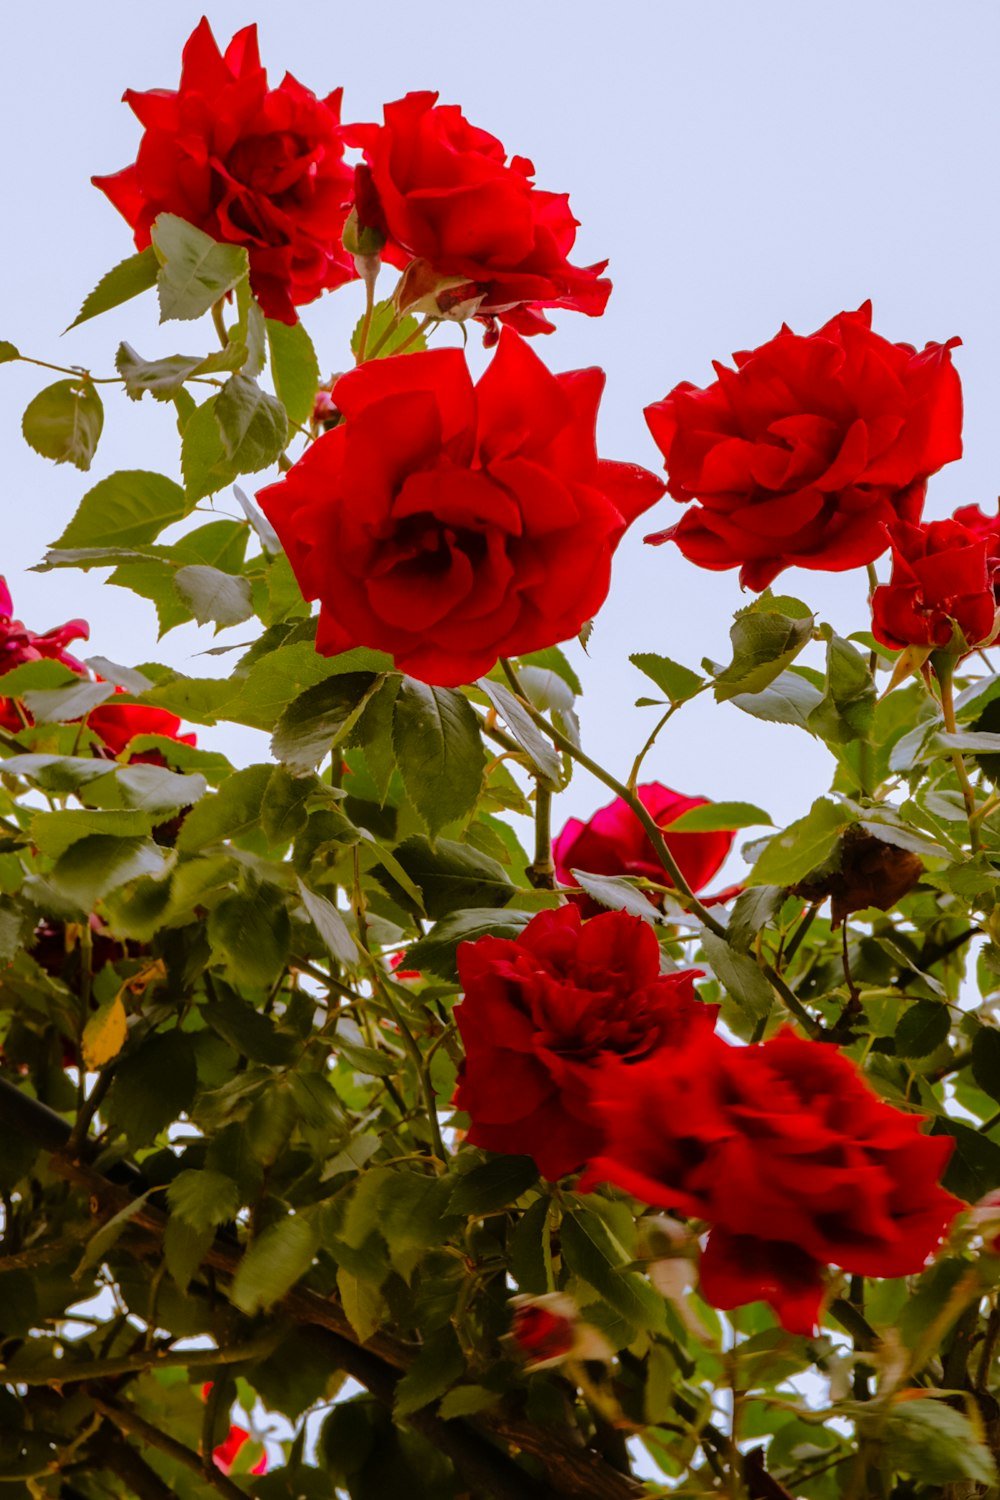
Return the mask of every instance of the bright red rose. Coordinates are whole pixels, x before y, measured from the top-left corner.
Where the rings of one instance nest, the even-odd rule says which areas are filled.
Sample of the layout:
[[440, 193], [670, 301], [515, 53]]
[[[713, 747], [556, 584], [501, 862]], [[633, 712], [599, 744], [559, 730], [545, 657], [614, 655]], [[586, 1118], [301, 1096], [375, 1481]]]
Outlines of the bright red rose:
[[[197, 740], [196, 733], [180, 734], [181, 720], [167, 710], [135, 704], [120, 704], [112, 700], [92, 710], [86, 720], [87, 727], [97, 735], [112, 757], [119, 758], [133, 740], [140, 735], [159, 735], [189, 746], [196, 746]], [[152, 749], [129, 756], [129, 764], [164, 764], [163, 756], [158, 750]], [[116, 696], [124, 692], [123, 688], [116, 688]]]
[[874, 636], [893, 650], [911, 646], [951, 649], [961, 654], [989, 639], [993, 632], [996, 614], [993, 573], [988, 556], [989, 539], [951, 519], [915, 525], [899, 523], [892, 528], [892, 570], [889, 583], [876, 588], [872, 598]]
[[988, 516], [977, 505], [968, 505], [955, 510], [951, 518], [984, 541], [986, 545], [987, 565], [993, 585], [995, 596], [1000, 603], [1000, 511]]
[[134, 164], [113, 175], [93, 178], [132, 227], [139, 250], [150, 244], [150, 227], [161, 212], [176, 214], [218, 240], [248, 248], [251, 285], [266, 315], [289, 324], [297, 321], [295, 307], [353, 279], [356, 270], [341, 241], [353, 179], [352, 169], [343, 162], [344, 142], [340, 125], [340, 89], [320, 100], [287, 73], [277, 89], [269, 89], [259, 57], [255, 25], [240, 30], [221, 55], [207, 20], [203, 18], [185, 45], [179, 90], [127, 91], [124, 96], [145, 129]]
[[[225, 1441], [213, 1450], [214, 1463], [226, 1476], [230, 1473], [244, 1444], [251, 1439], [251, 1434], [240, 1426], [232, 1425]], [[249, 1472], [254, 1475], [263, 1475], [267, 1470], [267, 1457], [266, 1452]]]
[[712, 1034], [695, 1033], [680, 1052], [664, 1047], [630, 1069], [604, 1062], [592, 1087], [593, 1104], [606, 1134], [606, 1146], [586, 1172], [582, 1187], [610, 1181], [647, 1203], [707, 1221], [712, 1228], [701, 1266], [701, 1290], [707, 1301], [725, 1310], [759, 1298], [770, 1301], [783, 1325], [792, 1332], [812, 1333], [823, 1294], [823, 1268], [830, 1263], [856, 1274], [890, 1278], [918, 1272], [962, 1204], [937, 1184], [954, 1143], [920, 1133], [918, 1116], [904, 1114], [878, 1099], [848, 1059], [831, 1046], [800, 1039], [787, 1029], [763, 1045], [734, 1048]]
[[[634, 811], [619, 797], [584, 822], [570, 818], [552, 845], [557, 880], [563, 885], [575, 885], [572, 869], [600, 875], [645, 877], [663, 885], [672, 883], [658, 859], [647, 834]], [[700, 891], [721, 867], [730, 850], [734, 836], [732, 830], [706, 833], [679, 833], [665, 837], [665, 843], [693, 891]], [[638, 798], [662, 831], [684, 813], [696, 807], [709, 805], [709, 798], [686, 796], [656, 782], [636, 787]], [[603, 909], [587, 896], [572, 897], [591, 916]]]
[[471, 1118], [468, 1142], [492, 1151], [532, 1156], [544, 1177], [553, 1180], [579, 1168], [602, 1148], [602, 1131], [595, 1118], [591, 1094], [597, 1071], [608, 1057], [630, 1065], [666, 1048], [671, 1053], [696, 1033], [712, 1032], [717, 1008], [700, 1003], [692, 988], [697, 971], [661, 975], [659, 946], [651, 928], [640, 918], [608, 911], [584, 923], [577, 907], [569, 905], [535, 915], [516, 940], [488, 937], [459, 945], [457, 961], [465, 998], [454, 1012], [466, 1054], [453, 1102]]
[[321, 601], [316, 647], [331, 656], [359, 644], [389, 652], [400, 669], [427, 682], [450, 686], [473, 680], [490, 669], [499, 657], [537, 650], [574, 635], [605, 601], [613, 553], [628, 524], [663, 493], [659, 480], [640, 467], [598, 459], [594, 427], [605, 376], [596, 368], [553, 376], [518, 336], [506, 329], [491, 363], [475, 388], [462, 352], [448, 349], [366, 362], [337, 381], [331, 394], [345, 421], [320, 437], [284, 477], [258, 494], [259, 503], [278, 533], [305, 597]]
[[[26, 663], [43, 659], [59, 661], [75, 672], [86, 674], [86, 667], [65, 649], [72, 640], [89, 638], [89, 625], [81, 619], [75, 619], [43, 633], [35, 633], [14, 617], [12, 599], [5, 579], [0, 576], [0, 676]], [[0, 697], [0, 728], [16, 733], [24, 727], [25, 718], [31, 719], [25, 711], [24, 718], [13, 700]]]
[[541, 308], [567, 308], [595, 315], [603, 313], [612, 284], [600, 276], [607, 262], [583, 268], [568, 263], [578, 223], [570, 213], [567, 195], [542, 192], [533, 186], [534, 166], [524, 157], [508, 157], [500, 141], [467, 121], [457, 106], [437, 106], [437, 93], [414, 92], [384, 107], [384, 125], [355, 125], [348, 132], [350, 143], [362, 147], [370, 170], [359, 185], [359, 217], [388, 236], [382, 255], [401, 269], [414, 259], [425, 260], [439, 281], [471, 282], [480, 317], [496, 317], [525, 334], [553, 331]]
[[645, 411], [650, 430], [666, 461], [669, 494], [681, 503], [699, 502], [672, 527], [645, 538], [653, 544], [674, 540], [686, 558], [710, 570], [741, 567], [741, 583], [761, 591], [787, 566], [837, 571], [871, 562], [886, 549], [885, 522], [919, 520], [928, 476], [961, 455], [962, 389], [949, 352], [960, 340], [928, 344], [920, 354], [909, 344], [893, 344], [871, 331], [871, 302], [853, 313], [843, 312], [810, 337], [797, 335], [786, 327], [759, 349], [734, 355], [736, 371], [716, 363], [717, 380], [702, 390], [685, 381]]

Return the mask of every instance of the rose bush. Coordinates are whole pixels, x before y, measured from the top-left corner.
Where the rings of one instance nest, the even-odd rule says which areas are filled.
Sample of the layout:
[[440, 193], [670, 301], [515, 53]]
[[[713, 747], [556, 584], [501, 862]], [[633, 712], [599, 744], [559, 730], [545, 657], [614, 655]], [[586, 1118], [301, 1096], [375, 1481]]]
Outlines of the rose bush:
[[331, 394], [345, 421], [314, 443], [287, 475], [258, 494], [259, 503], [281, 539], [306, 598], [321, 600], [318, 648], [329, 656], [361, 644], [388, 652], [400, 668], [427, 682], [451, 686], [487, 673], [499, 657], [547, 647], [576, 633], [607, 597], [612, 554], [627, 526], [663, 493], [658, 479], [638, 466], [598, 459], [594, 427], [605, 377], [595, 369], [553, 376], [517, 335], [507, 331], [476, 387], [458, 350], [379, 360], [341, 377]]
[[116, 173], [92, 179], [132, 227], [139, 250], [150, 244], [153, 222], [163, 212], [173, 213], [220, 241], [248, 249], [252, 287], [266, 315], [289, 324], [297, 321], [296, 307], [353, 278], [357, 273], [341, 242], [353, 177], [344, 160], [339, 88], [321, 100], [287, 74], [277, 89], [268, 89], [266, 71], [261, 67], [255, 25], [239, 31], [222, 54], [204, 18], [185, 45], [179, 89], [139, 93], [129, 88], [124, 97], [145, 129], [135, 163]]
[[650, 430], [665, 459], [669, 494], [682, 503], [696, 502], [673, 526], [646, 539], [655, 543], [674, 541], [689, 560], [709, 569], [740, 567], [743, 584], [761, 591], [787, 566], [840, 571], [874, 561], [888, 546], [884, 523], [920, 519], [928, 476], [961, 455], [961, 390], [950, 352], [959, 340], [930, 344], [922, 351], [886, 340], [871, 330], [871, 303], [838, 315], [811, 336], [796, 335], [785, 326], [769, 343], [735, 356], [736, 371], [717, 364], [717, 380], [702, 390], [685, 381], [645, 410]]
[[359, 202], [363, 220], [387, 236], [383, 255], [402, 269], [413, 259], [424, 261], [432, 274], [428, 284], [443, 291], [464, 283], [481, 319], [497, 318], [525, 335], [553, 331], [542, 309], [568, 308], [596, 316], [603, 313], [612, 285], [600, 276], [607, 262], [581, 268], [569, 263], [577, 226], [565, 195], [541, 191], [533, 185], [534, 167], [525, 157], [508, 157], [500, 141], [470, 123], [456, 106], [438, 105], [435, 92], [412, 93], [384, 107], [384, 124], [354, 125], [349, 140], [363, 149], [368, 171], [362, 175]]
[[[180, 91], [134, 96], [145, 131], [136, 166], [103, 184], [149, 245], [101, 278], [77, 325], [157, 288], [163, 345], [150, 360], [122, 342], [109, 375], [0, 342], [0, 361], [55, 370], [20, 424], [38, 457], [88, 470], [104, 437], [103, 393], [118, 385], [181, 441], [171, 475], [105, 465], [39, 567], [101, 569], [155, 607], [160, 633], [214, 624], [211, 665], [79, 663], [67, 650], [84, 622], [36, 635], [0, 595], [0, 978], [0, 1487], [36, 1500], [198, 1500], [205, 1495], [367, 1500], [634, 1500], [649, 1493], [751, 1500], [941, 1500], [1000, 1493], [997, 1205], [1000, 1159], [998, 682], [990, 659], [1000, 524], [967, 506], [950, 521], [919, 521], [928, 476], [960, 452], [960, 392], [948, 345], [916, 352], [873, 335], [866, 307], [803, 339], [786, 330], [704, 391], [682, 386], [649, 410], [675, 497], [693, 503], [673, 533], [689, 557], [763, 585], [788, 563], [840, 570], [872, 559], [894, 538], [893, 572], [843, 636], [800, 599], [764, 592], [735, 613], [724, 665], [661, 607], [631, 664], [655, 689], [652, 725], [613, 724], [622, 767], [603, 766], [584, 746], [603, 705], [583, 696], [587, 643], [620, 535], [664, 490], [646, 470], [596, 457], [599, 370], [552, 375], [522, 340], [554, 305], [599, 312], [608, 283], [569, 262], [574, 226], [564, 199], [535, 190], [528, 166], [430, 94], [389, 104], [384, 125], [341, 131], [338, 95], [319, 102], [290, 80], [269, 91], [249, 27], [220, 55], [204, 22], [188, 44]], [[828, 789], [786, 828], [750, 801], [739, 754], [694, 798], [639, 776], [657, 753], [669, 758], [709, 702], [720, 737], [747, 713], [773, 734], [775, 776], [806, 733], [832, 757]], [[351, 350], [316, 350], [294, 308], [357, 272]], [[476, 317], [509, 322], [474, 386], [453, 325]], [[580, 769], [615, 799], [582, 822], [561, 811]], [[703, 895], [741, 833], [735, 885]], [[643, 303], [656, 319], [669, 288], [659, 277]], [[269, 1464], [247, 1451], [247, 1429], [266, 1434]], [[380, 296], [381, 250], [403, 275]]]

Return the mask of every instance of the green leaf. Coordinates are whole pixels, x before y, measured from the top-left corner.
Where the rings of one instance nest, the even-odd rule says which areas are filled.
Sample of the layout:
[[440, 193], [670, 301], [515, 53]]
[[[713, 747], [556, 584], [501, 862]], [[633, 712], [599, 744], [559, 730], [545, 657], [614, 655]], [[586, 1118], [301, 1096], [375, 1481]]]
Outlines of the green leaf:
[[276, 766], [267, 784], [260, 810], [260, 824], [271, 847], [278, 847], [288, 843], [304, 828], [308, 819], [307, 803], [324, 785], [314, 776], [293, 776], [284, 766]]
[[69, 462], [82, 471], [89, 470], [102, 431], [104, 418], [103, 405], [95, 387], [87, 377], [58, 381], [42, 390], [28, 405], [22, 418], [22, 432], [29, 445], [42, 456], [58, 463]]
[[159, 266], [153, 246], [148, 246], [144, 250], [126, 258], [104, 275], [93, 290], [86, 298], [76, 318], [66, 331], [76, 327], [91, 318], [122, 304], [156, 285]]
[[978, 1086], [995, 1101], [1000, 1102], [1000, 1031], [992, 1027], [980, 1026], [976, 1031], [972, 1044], [972, 1074]]
[[634, 1328], [660, 1330], [665, 1329], [665, 1310], [663, 1300], [645, 1278], [625, 1268], [631, 1259], [600, 1217], [590, 1209], [582, 1206], [562, 1218], [560, 1241], [568, 1268], [586, 1282]]
[[318, 1236], [312, 1225], [302, 1217], [288, 1217], [267, 1229], [255, 1240], [238, 1267], [230, 1291], [230, 1298], [240, 1310], [249, 1315], [268, 1310], [310, 1269], [318, 1247]]
[[442, 1243], [456, 1225], [456, 1218], [448, 1216], [447, 1203], [452, 1189], [448, 1180], [407, 1171], [390, 1171], [382, 1184], [378, 1195], [379, 1229], [386, 1242], [393, 1268], [408, 1280], [428, 1249]]
[[756, 962], [745, 953], [739, 952], [724, 939], [705, 929], [701, 936], [701, 945], [716, 977], [733, 999], [755, 1020], [761, 1020], [770, 1013], [774, 998], [770, 983]]
[[179, 568], [174, 578], [174, 584], [180, 596], [188, 606], [199, 624], [215, 622], [220, 628], [240, 623], [252, 617], [253, 609], [250, 581], [245, 577], [232, 575], [210, 566], [190, 564]]
[[705, 678], [667, 657], [651, 652], [640, 652], [629, 655], [629, 660], [654, 683], [671, 703], [682, 703], [694, 696], [704, 684]]
[[23, 701], [36, 720], [42, 723], [63, 723], [77, 721], [115, 694], [112, 684], [91, 682], [78, 678], [74, 684], [54, 690], [28, 690], [23, 695]]
[[736, 830], [748, 827], [773, 824], [770, 816], [760, 808], [752, 804], [740, 802], [717, 802], [691, 809], [669, 824], [670, 833], [688, 832], [693, 833]]
[[209, 845], [238, 837], [259, 825], [262, 804], [273, 769], [270, 765], [252, 765], [234, 773], [226, 779], [215, 795], [203, 798], [186, 818], [177, 839], [177, 849], [182, 852], [194, 852]]
[[557, 750], [541, 732], [513, 693], [504, 684], [493, 682], [484, 677], [476, 684], [487, 696], [517, 742], [528, 756], [529, 767], [548, 789], [556, 790], [560, 786], [562, 778], [562, 763]]
[[420, 890], [427, 915], [436, 920], [460, 908], [502, 906], [514, 895], [514, 889], [504, 869], [498, 862], [469, 845], [440, 839], [433, 845], [423, 836], [413, 835], [395, 849], [396, 859]]
[[9, 757], [0, 762], [0, 769], [7, 774], [23, 776], [33, 781], [43, 790], [59, 792], [71, 791], [89, 782], [104, 779], [109, 775], [108, 763], [99, 759], [41, 754], [26, 754]]
[[538, 1180], [538, 1170], [531, 1157], [498, 1155], [460, 1176], [452, 1191], [446, 1210], [451, 1214], [472, 1217], [483, 1217], [498, 1211], [513, 1203]]
[[358, 950], [341, 913], [328, 899], [310, 890], [300, 879], [298, 883], [299, 892], [306, 910], [327, 950], [333, 959], [350, 967], [358, 963]]
[[184, 428], [181, 449], [181, 465], [188, 505], [193, 506], [196, 501], [211, 495], [232, 484], [240, 472], [225, 452], [221, 431], [216, 415], [218, 396], [212, 396], [192, 412]]
[[950, 1029], [950, 1013], [948, 1004], [929, 999], [921, 999], [909, 1006], [905, 1011], [896, 1029], [894, 1040], [896, 1056], [907, 1058], [921, 1058], [929, 1056], [946, 1040]]
[[365, 762], [374, 783], [380, 803], [384, 804], [389, 791], [391, 780], [396, 764], [392, 741], [392, 722], [395, 700], [401, 680], [396, 673], [385, 675], [382, 684], [369, 699], [350, 736], [350, 742], [364, 751]]
[[574, 869], [570, 873], [575, 881], [591, 898], [610, 910], [623, 911], [653, 923], [663, 919], [659, 910], [646, 895], [635, 887], [627, 878], [599, 875]]
[[416, 1358], [396, 1386], [394, 1404], [394, 1416], [399, 1420], [440, 1398], [465, 1372], [465, 1362], [454, 1330], [449, 1324], [428, 1336]]
[[288, 434], [288, 420], [282, 403], [261, 389], [255, 381], [242, 374], [234, 374], [226, 383], [216, 400], [214, 414], [219, 426], [224, 456], [239, 474], [258, 472], [274, 463], [286, 445]]
[[126, 1055], [115, 1072], [107, 1102], [107, 1114], [115, 1127], [124, 1130], [132, 1148], [144, 1146], [191, 1107], [197, 1082], [194, 1053], [190, 1037], [179, 1029], [150, 1037], [137, 1048]]
[[953, 1137], [956, 1143], [941, 1180], [944, 1187], [969, 1203], [975, 1203], [987, 1193], [995, 1190], [1000, 1182], [1000, 1146], [967, 1125], [944, 1116], [936, 1116], [931, 1129], [931, 1135], [947, 1135]]
[[496, 1405], [502, 1399], [499, 1393], [476, 1384], [464, 1384], [455, 1387], [448, 1392], [441, 1401], [436, 1414], [442, 1419], [449, 1420], [474, 1415]]
[[[394, 301], [390, 298], [375, 304], [366, 347], [366, 358], [385, 358], [395, 353], [405, 341], [408, 352], [421, 352], [426, 349], [426, 340], [423, 334], [418, 333], [419, 323], [414, 316], [405, 316], [394, 329], [392, 325], [396, 312]], [[360, 348], [360, 339], [364, 318], [355, 327], [351, 339], [351, 352], [357, 356]], [[384, 337], [385, 343], [378, 347]]]
[[308, 688], [287, 704], [275, 727], [271, 745], [274, 756], [292, 770], [304, 771], [314, 769], [334, 747], [348, 735], [360, 716], [373, 692], [381, 683], [371, 672], [349, 672], [330, 677]]
[[966, 1415], [939, 1399], [924, 1397], [899, 1403], [889, 1408], [888, 1415], [879, 1417], [878, 1440], [884, 1447], [881, 1462], [883, 1469], [900, 1471], [917, 1477], [922, 1485], [949, 1486], [965, 1478], [991, 1489], [997, 1482], [996, 1468], [989, 1450], [980, 1439], [976, 1428]]
[[162, 817], [192, 806], [207, 792], [207, 782], [202, 775], [177, 773], [161, 766], [150, 764], [138, 764], [130, 766], [122, 766], [89, 785], [88, 800], [100, 808], [120, 808]]
[[168, 1220], [163, 1239], [163, 1254], [167, 1269], [181, 1293], [186, 1293], [193, 1277], [210, 1248], [214, 1238], [214, 1231], [210, 1228], [196, 1229], [184, 1220], [174, 1215]]
[[191, 320], [201, 316], [248, 274], [249, 262], [247, 251], [243, 247], [220, 243], [177, 216], [162, 212], [151, 227], [152, 247], [160, 264], [157, 280], [161, 323], [170, 319]]
[[867, 657], [848, 641], [831, 632], [828, 643], [825, 692], [821, 701], [809, 714], [807, 727], [829, 743], [844, 744], [860, 738], [868, 738], [872, 729], [877, 693]]
[[236, 983], [252, 986], [268, 986], [278, 978], [288, 960], [290, 943], [290, 919], [282, 893], [270, 886], [261, 885], [225, 898], [208, 914], [207, 933], [210, 943], [226, 960], [229, 973]]
[[241, 1055], [254, 1062], [259, 1062], [272, 1067], [281, 1067], [292, 1061], [298, 1055], [295, 1039], [287, 1033], [278, 1031], [272, 1018], [264, 1014], [242, 1000], [224, 984], [216, 983], [220, 998], [203, 1007], [202, 1015], [209, 1026]]
[[427, 970], [449, 980], [457, 979], [455, 956], [458, 944], [465, 941], [475, 941], [486, 935], [515, 938], [535, 913], [509, 908], [502, 909], [467, 909], [453, 914], [438, 922], [430, 933], [411, 946], [406, 955], [406, 967], [421, 970]]
[[[517, 660], [519, 673], [523, 669], [538, 669], [558, 676], [569, 688], [573, 696], [582, 696], [583, 690], [580, 680], [563, 651], [559, 647], [553, 646], [519, 656]], [[545, 706], [560, 706], [556, 703]]]
[[204, 356], [174, 355], [152, 361], [144, 360], [128, 342], [122, 342], [116, 354], [115, 364], [124, 381], [126, 393], [134, 400], [139, 400], [147, 391], [160, 401], [170, 401], [188, 378], [198, 372], [204, 361]]
[[548, 1228], [550, 1200], [544, 1195], [531, 1204], [521, 1217], [510, 1239], [510, 1272], [520, 1292], [538, 1295], [544, 1294], [554, 1283], [553, 1276], [551, 1238]]
[[145, 1205], [149, 1195], [149, 1191], [133, 1199], [102, 1226], [88, 1242], [81, 1261], [75, 1273], [77, 1277], [86, 1269], [99, 1263], [122, 1235], [131, 1220]]
[[787, 887], [797, 883], [826, 861], [832, 853], [842, 832], [856, 819], [848, 809], [825, 798], [818, 798], [809, 813], [769, 840], [763, 852], [754, 865], [751, 878], [753, 884], [773, 884]]
[[74, 516], [54, 546], [60, 548], [116, 546], [127, 547], [150, 543], [170, 524], [187, 516], [193, 504], [178, 485], [161, 474], [140, 470], [117, 471], [99, 482], [84, 496]]
[[817, 687], [793, 668], [781, 672], [769, 685], [759, 692], [735, 695], [729, 700], [740, 710], [762, 721], [792, 724], [811, 733], [810, 716], [823, 700], [823, 696]]
[[117, 810], [112, 811], [66, 808], [61, 810], [36, 812], [31, 819], [30, 831], [32, 840], [42, 853], [57, 858], [73, 844], [92, 834], [113, 835], [128, 838], [149, 836], [152, 822], [148, 816], [138, 812]]
[[74, 843], [58, 860], [51, 874], [52, 883], [60, 892], [70, 897], [82, 909], [90, 911], [99, 897], [142, 875], [159, 875], [164, 869], [164, 852], [151, 840], [139, 837], [125, 838], [96, 834]]
[[407, 795], [433, 837], [443, 825], [469, 812], [480, 794], [486, 764], [478, 721], [467, 699], [459, 692], [404, 678], [396, 698], [393, 719], [393, 745]]
[[733, 649], [733, 661], [716, 675], [714, 692], [717, 701], [722, 702], [743, 694], [756, 694], [769, 685], [794, 659], [813, 636], [814, 616], [794, 617], [776, 612], [768, 606], [777, 602], [762, 599], [736, 616], [730, 632]]
[[284, 406], [290, 422], [303, 425], [309, 420], [320, 381], [320, 372], [317, 357], [310, 337], [301, 321], [292, 326], [267, 318], [266, 331], [271, 363], [271, 372], [277, 396]]
[[18, 360], [21, 356], [16, 346], [8, 340], [0, 340], [0, 364]]
[[734, 903], [727, 927], [727, 936], [731, 945], [740, 952], [746, 952], [756, 936], [778, 913], [786, 898], [785, 888], [773, 885], [752, 886], [741, 892]]
[[337, 1272], [337, 1286], [344, 1311], [360, 1343], [364, 1344], [378, 1328], [385, 1311], [385, 1305], [378, 1287], [370, 1282], [361, 1280], [343, 1266], [339, 1266]]

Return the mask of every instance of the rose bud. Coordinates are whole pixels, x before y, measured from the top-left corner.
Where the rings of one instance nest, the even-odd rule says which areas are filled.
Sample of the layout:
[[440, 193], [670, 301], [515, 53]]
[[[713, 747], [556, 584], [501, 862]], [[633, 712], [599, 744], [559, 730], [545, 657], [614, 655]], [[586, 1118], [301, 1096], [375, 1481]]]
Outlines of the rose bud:
[[511, 1298], [511, 1304], [515, 1309], [511, 1334], [529, 1369], [535, 1371], [558, 1366], [568, 1359], [609, 1361], [615, 1356], [611, 1345], [600, 1331], [581, 1320], [579, 1310], [573, 1299], [562, 1293], [555, 1292], [536, 1296], [522, 1294]]

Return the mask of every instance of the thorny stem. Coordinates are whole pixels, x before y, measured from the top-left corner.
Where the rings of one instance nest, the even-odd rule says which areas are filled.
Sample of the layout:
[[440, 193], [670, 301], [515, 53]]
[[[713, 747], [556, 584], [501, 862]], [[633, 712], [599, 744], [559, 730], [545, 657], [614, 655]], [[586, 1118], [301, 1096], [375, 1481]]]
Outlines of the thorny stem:
[[[728, 942], [726, 929], [699, 900], [684, 877], [665, 842], [662, 832], [632, 789], [620, 782], [557, 729], [537, 710], [524, 693], [513, 667], [507, 658], [500, 658], [500, 664], [522, 707], [536, 725], [559, 748], [625, 801], [638, 818], [651, 842], [661, 864], [668, 874], [682, 905], [686, 906], [711, 933]], [[813, 1038], [823, 1031], [819, 1024], [806, 1010], [795, 994], [771, 965], [763, 965], [762, 970], [785, 1005]]]
[[[975, 793], [970, 782], [961, 750], [952, 750], [951, 755], [952, 764], [961, 787], [969, 828], [970, 847], [973, 854], [978, 853], [980, 845]], [[935, 657], [935, 668], [940, 688], [942, 710], [946, 729], [949, 734], [957, 734], [953, 692], [953, 659], [949, 658], [943, 664]]]

